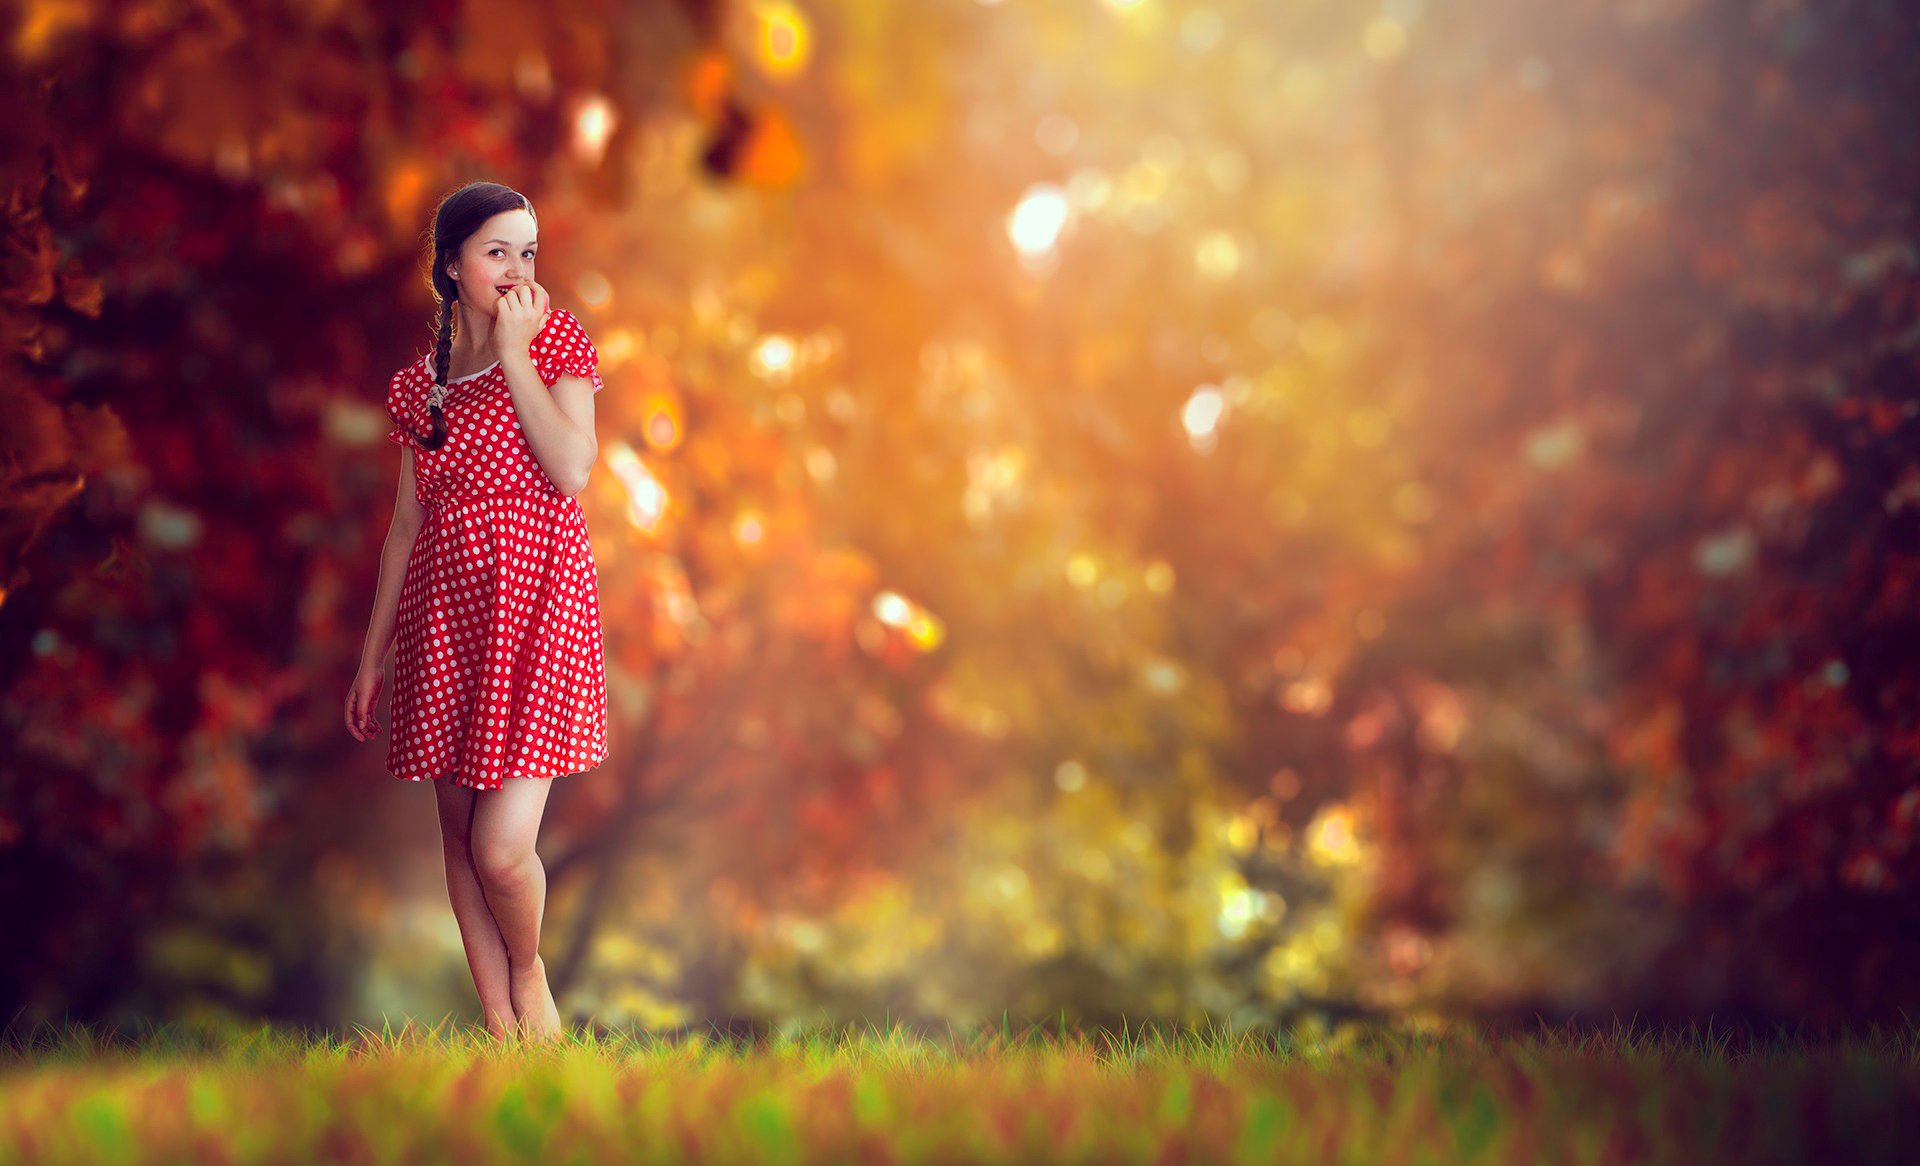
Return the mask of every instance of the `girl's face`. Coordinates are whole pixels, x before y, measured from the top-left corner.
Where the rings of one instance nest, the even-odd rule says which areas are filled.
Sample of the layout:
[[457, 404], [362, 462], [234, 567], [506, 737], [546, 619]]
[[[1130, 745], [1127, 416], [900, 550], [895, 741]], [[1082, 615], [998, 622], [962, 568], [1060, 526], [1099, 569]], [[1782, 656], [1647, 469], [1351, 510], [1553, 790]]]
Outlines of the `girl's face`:
[[515, 209], [492, 216], [462, 245], [457, 270], [461, 301], [472, 311], [490, 316], [496, 314], [499, 299], [511, 286], [530, 285], [534, 282], [537, 247], [537, 223], [526, 209]]

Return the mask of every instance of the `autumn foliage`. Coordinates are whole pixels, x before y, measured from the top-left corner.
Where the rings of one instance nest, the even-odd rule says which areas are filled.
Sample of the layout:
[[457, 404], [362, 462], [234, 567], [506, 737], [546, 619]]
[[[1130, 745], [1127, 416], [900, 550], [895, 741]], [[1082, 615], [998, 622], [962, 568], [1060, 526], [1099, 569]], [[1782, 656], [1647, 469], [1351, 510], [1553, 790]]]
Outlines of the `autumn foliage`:
[[432, 815], [339, 726], [395, 480], [379, 392], [430, 336], [419, 245], [435, 199], [476, 176], [525, 190], [540, 216], [545, 280], [590, 329], [603, 357], [602, 464], [585, 496], [601, 569], [615, 757], [556, 795], [545, 835], [556, 986], [612, 1016], [831, 1006], [967, 1016], [1014, 1008], [1281, 1016], [1291, 1009], [1703, 1013], [1831, 1021], [1894, 1016], [1918, 989], [1917, 392], [1920, 17], [1900, 4], [1689, 1], [1343, 5], [1328, 0], [807, 6], [658, 0], [648, 4], [162, 8], [28, 3], [8, 15], [0, 404], [0, 928], [34, 958], [0, 964], [0, 1005], [51, 1013], [201, 1007], [323, 1018], [351, 1011], [392, 918], [444, 906], [398, 854], [432, 855]]

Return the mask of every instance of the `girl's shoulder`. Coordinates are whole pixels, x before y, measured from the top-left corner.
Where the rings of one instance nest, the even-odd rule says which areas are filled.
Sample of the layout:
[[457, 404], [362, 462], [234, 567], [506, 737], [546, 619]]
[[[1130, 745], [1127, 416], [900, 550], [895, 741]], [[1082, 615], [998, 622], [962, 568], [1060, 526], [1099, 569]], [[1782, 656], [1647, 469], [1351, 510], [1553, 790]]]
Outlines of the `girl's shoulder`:
[[429, 368], [430, 353], [420, 353], [411, 362], [397, 370], [390, 379], [390, 387], [397, 389], [422, 380], [432, 380]]
[[531, 353], [543, 382], [551, 387], [562, 374], [572, 374], [588, 381], [598, 393], [604, 382], [597, 372], [598, 352], [578, 319], [571, 311], [563, 308], [553, 308], [548, 319], [532, 342]]
[[406, 408], [414, 398], [424, 398], [432, 379], [428, 369], [428, 354], [422, 354], [390, 376], [386, 397], [386, 402], [390, 413], [395, 413]]
[[565, 344], [585, 336], [585, 330], [576, 316], [566, 308], [555, 307], [550, 310], [549, 317], [535, 337], [536, 342]]

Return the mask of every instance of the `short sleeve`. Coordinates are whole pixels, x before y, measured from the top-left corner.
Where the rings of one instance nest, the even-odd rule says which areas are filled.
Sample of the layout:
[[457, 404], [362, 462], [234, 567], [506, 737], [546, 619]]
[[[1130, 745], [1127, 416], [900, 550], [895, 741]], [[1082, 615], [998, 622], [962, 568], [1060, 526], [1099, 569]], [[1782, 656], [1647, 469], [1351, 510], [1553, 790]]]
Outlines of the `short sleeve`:
[[412, 437], [405, 418], [404, 403], [404, 389], [410, 369], [403, 369], [390, 380], [385, 406], [388, 417], [393, 424], [387, 434], [388, 441], [405, 446], [412, 446], [416, 444]]
[[544, 360], [544, 382], [550, 387], [563, 374], [572, 374], [589, 382], [596, 394], [605, 387], [598, 369], [598, 351], [573, 313], [565, 309], [555, 309], [547, 326], [538, 340]]

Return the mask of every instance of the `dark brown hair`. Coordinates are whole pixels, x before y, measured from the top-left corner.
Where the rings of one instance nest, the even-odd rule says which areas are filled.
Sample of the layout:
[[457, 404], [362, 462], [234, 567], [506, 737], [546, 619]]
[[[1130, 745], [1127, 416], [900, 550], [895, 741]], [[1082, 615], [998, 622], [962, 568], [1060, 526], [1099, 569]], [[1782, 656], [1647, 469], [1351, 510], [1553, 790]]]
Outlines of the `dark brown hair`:
[[430, 391], [429, 406], [432, 428], [428, 436], [415, 435], [425, 449], [436, 450], [446, 442], [447, 430], [442, 404], [447, 383], [454, 305], [459, 297], [459, 284], [446, 273], [447, 262], [458, 255], [465, 242], [493, 216], [508, 211], [523, 209], [533, 215], [531, 200], [507, 186], [483, 180], [466, 184], [445, 197], [437, 207], [431, 232], [432, 259], [429, 272], [429, 285], [439, 306], [434, 360], [434, 388]]

